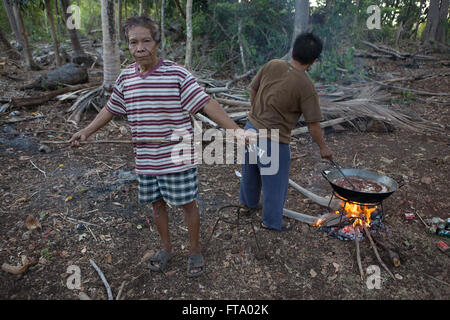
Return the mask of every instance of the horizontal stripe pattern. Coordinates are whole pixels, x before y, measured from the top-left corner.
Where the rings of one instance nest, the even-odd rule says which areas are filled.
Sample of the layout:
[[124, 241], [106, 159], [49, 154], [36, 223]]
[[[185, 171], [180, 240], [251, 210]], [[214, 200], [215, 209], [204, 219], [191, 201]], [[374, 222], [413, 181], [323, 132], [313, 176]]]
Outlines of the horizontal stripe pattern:
[[[138, 71], [136, 62], [122, 71], [116, 82], [110, 98], [106, 106], [107, 110], [114, 114], [127, 117], [131, 130], [132, 138], [138, 141], [145, 139], [164, 139], [181, 136], [193, 139], [193, 131], [189, 114], [195, 114], [211, 99], [198, 84], [193, 76], [183, 67], [171, 61], [161, 60], [156, 69], [142, 76]], [[143, 175], [160, 175], [187, 170], [195, 166], [194, 148], [176, 143], [135, 143], [136, 161], [136, 173]], [[182, 156], [173, 156], [179, 154], [180, 149], [186, 154]]]

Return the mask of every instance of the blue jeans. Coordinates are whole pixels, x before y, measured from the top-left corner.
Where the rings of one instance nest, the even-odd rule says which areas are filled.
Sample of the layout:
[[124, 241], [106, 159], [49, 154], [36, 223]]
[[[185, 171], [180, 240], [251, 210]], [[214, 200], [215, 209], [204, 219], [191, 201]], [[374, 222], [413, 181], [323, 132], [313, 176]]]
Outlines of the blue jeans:
[[[244, 204], [251, 208], [258, 208], [262, 188], [263, 199], [262, 208], [262, 220], [265, 226], [281, 231], [284, 204], [287, 196], [289, 180], [290, 162], [290, 149], [289, 144], [274, 142], [269, 139], [258, 139], [256, 151], [251, 145], [245, 149], [245, 161], [242, 167], [242, 175], [240, 187], [239, 199], [240, 203]], [[258, 152], [266, 155], [271, 158], [269, 162], [260, 157], [254, 158]], [[244, 129], [253, 129], [258, 132], [258, 131], [248, 120]], [[271, 166], [277, 168], [276, 172], [273, 170], [266, 170]]]

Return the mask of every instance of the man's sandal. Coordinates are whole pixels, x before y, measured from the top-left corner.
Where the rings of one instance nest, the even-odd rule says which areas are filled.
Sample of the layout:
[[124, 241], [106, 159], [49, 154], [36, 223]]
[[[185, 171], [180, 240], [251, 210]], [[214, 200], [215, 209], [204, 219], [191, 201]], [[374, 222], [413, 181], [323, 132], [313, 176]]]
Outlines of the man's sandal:
[[239, 209], [238, 210], [239, 214], [243, 216], [249, 216], [257, 213], [258, 212], [258, 208], [251, 208], [244, 205], [241, 205]]
[[293, 225], [288, 223], [284, 221], [282, 221], [282, 223], [281, 230], [276, 230], [278, 229], [271, 228], [263, 224], [263, 222], [260, 223], [260, 227], [263, 229], [269, 230], [280, 231], [282, 232], [291, 230], [293, 227]]
[[162, 272], [164, 271], [166, 267], [168, 262], [173, 258], [174, 254], [164, 250], [159, 250], [150, 260], [148, 266], [149, 269], [156, 272]]
[[187, 277], [196, 277], [200, 276], [204, 273], [205, 269], [204, 260], [203, 256], [200, 254], [195, 254], [188, 257]]

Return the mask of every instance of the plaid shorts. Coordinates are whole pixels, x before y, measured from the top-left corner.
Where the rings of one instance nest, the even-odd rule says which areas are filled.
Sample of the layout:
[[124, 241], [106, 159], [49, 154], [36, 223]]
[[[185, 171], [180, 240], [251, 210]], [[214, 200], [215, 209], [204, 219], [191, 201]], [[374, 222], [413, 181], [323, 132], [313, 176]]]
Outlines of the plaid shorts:
[[152, 203], [160, 199], [164, 199], [168, 203], [176, 206], [180, 206], [196, 200], [198, 193], [197, 168], [194, 168], [178, 173], [160, 175], [138, 175], [139, 187], [139, 195], [138, 199], [140, 204], [147, 204]]

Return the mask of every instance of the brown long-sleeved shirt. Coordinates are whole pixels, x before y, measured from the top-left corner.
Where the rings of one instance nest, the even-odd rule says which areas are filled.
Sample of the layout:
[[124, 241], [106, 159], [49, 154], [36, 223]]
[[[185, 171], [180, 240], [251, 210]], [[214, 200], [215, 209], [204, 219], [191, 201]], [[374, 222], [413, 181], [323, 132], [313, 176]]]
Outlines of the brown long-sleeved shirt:
[[306, 73], [293, 67], [288, 61], [275, 59], [264, 65], [253, 80], [250, 86], [256, 93], [252, 103], [249, 119], [254, 126], [258, 129], [279, 129], [279, 141], [282, 143], [289, 143], [292, 129], [294, 129], [302, 113], [306, 122], [315, 122], [324, 120], [320, 109], [318, 96], [312, 81]]

